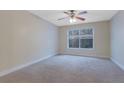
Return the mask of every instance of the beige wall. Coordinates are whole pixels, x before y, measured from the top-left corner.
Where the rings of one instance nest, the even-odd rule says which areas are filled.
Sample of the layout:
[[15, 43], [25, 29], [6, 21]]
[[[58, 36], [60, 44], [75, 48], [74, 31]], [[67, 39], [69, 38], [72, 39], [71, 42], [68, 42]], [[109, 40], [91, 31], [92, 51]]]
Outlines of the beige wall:
[[[59, 41], [59, 52], [62, 54], [71, 54], [80, 55], [89, 56], [98, 57], [102, 57], [109, 58], [110, 56], [110, 32], [109, 25], [109, 21], [104, 21], [102, 22], [97, 22], [84, 24], [69, 26], [64, 26], [59, 28], [59, 38], [60, 36]], [[67, 49], [67, 31], [70, 29], [77, 29], [75, 28], [79, 29], [85, 27], [83, 28], [88, 27], [92, 27], [94, 30], [94, 49], [92, 50], [84, 50], [82, 49], [83, 50], [75, 49]]]
[[30, 14], [29, 12], [25, 11], [0, 11], [0, 71], [7, 69], [23, 64], [37, 60], [41, 58], [56, 54], [57, 53], [58, 45], [58, 34], [57, 27], [53, 25], [48, 22], [38, 18], [37, 17]]
[[124, 69], [124, 40], [123, 42], [124, 34], [124, 11], [120, 11], [112, 18], [111, 23], [111, 56], [114, 62], [115, 62], [119, 65]]

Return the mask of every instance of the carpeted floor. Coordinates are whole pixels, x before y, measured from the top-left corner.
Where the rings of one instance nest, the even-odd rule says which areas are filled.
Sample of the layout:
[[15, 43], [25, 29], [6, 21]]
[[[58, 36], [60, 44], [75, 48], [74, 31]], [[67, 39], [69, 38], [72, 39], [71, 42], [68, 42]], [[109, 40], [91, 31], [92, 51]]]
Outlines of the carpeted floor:
[[15, 83], [20, 83], [18, 82], [25, 83], [63, 83], [84, 83], [82, 82], [89, 83], [110, 83], [115, 83], [117, 82], [124, 83], [124, 71], [122, 71], [119, 67], [109, 60], [94, 58], [77, 56], [65, 55], [58, 55], [45, 60], [38, 63], [22, 69], [18, 71], [12, 73], [2, 77], [0, 77], [0, 82]]

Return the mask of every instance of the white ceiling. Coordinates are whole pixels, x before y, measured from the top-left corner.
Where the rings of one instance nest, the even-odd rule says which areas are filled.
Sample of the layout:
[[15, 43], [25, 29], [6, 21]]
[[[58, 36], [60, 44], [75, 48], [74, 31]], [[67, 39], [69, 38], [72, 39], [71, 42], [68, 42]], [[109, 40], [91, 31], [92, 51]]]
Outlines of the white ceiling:
[[[71, 25], [73, 25], [69, 23], [69, 19], [66, 19], [58, 21], [57, 19], [62, 18], [68, 16], [62, 12], [67, 10], [30, 10], [30, 12], [48, 21], [56, 25], [56, 26], [60, 26]], [[99, 21], [110, 20], [112, 17], [113, 16], [119, 11], [116, 10], [89, 10], [87, 11], [88, 13], [80, 16], [86, 18], [87, 19], [83, 22], [79, 20], [77, 20], [77, 22], [73, 24], [79, 24], [84, 23], [95, 22]], [[78, 10], [79, 13], [81, 10]]]

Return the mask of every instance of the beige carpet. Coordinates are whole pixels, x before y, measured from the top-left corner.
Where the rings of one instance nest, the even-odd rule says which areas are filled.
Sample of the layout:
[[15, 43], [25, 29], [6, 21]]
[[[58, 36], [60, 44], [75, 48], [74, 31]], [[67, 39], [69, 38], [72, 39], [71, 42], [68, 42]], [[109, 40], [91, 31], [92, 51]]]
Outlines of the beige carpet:
[[123, 71], [117, 66], [112, 62], [109, 60], [95, 58], [85, 57], [76, 56], [64, 55], [57, 55], [59, 56], [55, 56], [36, 64], [30, 66], [2, 77], [0, 77], [0, 82], [6, 82], [19, 83], [17, 82], [25, 83], [29, 83], [27, 82], [34, 83], [72, 83], [81, 83], [85, 82], [88, 83], [88, 82], [92, 83], [107, 82], [105, 83], [114, 82], [124, 82], [124, 71]]

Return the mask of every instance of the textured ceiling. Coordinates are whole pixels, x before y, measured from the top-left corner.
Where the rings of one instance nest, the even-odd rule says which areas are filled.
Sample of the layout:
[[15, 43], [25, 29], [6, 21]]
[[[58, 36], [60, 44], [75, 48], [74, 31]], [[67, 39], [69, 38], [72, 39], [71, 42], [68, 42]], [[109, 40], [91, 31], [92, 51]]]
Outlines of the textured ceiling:
[[[28, 11], [48, 21], [56, 25], [57, 26], [74, 25], [69, 23], [69, 19], [66, 19], [58, 21], [57, 19], [62, 18], [68, 16], [62, 12], [66, 11], [68, 10], [32, 10]], [[78, 24], [85, 23], [94, 22], [101, 21], [110, 20], [112, 17], [113, 16], [119, 11], [116, 10], [88, 10], [87, 12], [89, 13], [79, 16], [82, 17], [86, 18], [86, 20], [82, 22], [83, 21], [77, 20], [77, 22], [73, 24]], [[77, 12], [79, 12], [82, 10], [77, 10]]]

